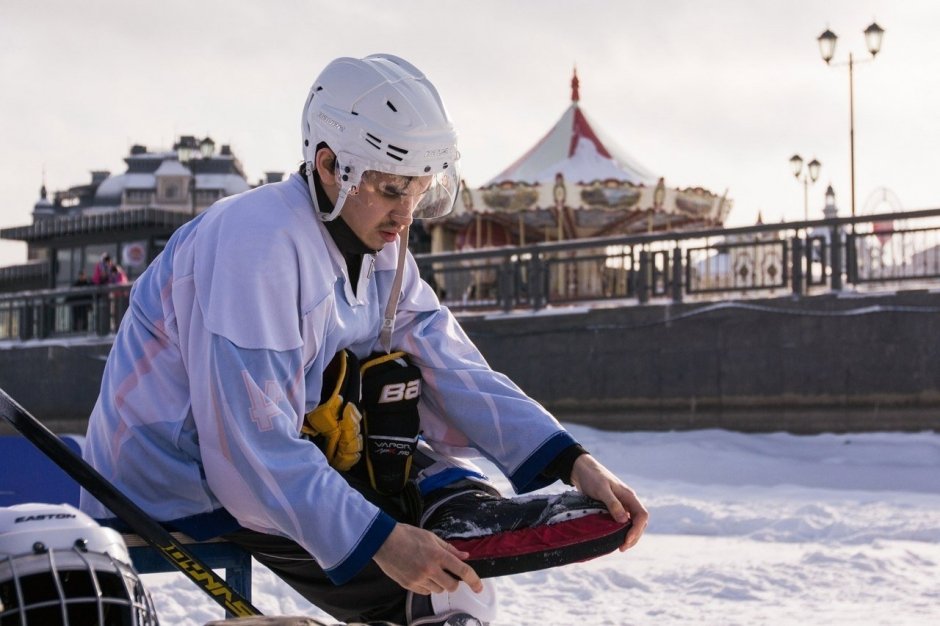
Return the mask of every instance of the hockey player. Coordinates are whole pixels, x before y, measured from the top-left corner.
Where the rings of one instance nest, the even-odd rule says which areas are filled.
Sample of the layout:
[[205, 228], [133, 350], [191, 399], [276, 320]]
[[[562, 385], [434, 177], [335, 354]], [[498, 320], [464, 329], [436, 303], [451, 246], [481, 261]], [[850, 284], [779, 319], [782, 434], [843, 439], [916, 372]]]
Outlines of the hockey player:
[[[406, 247], [411, 220], [441, 216], [453, 208], [460, 182], [456, 133], [435, 87], [411, 63], [387, 54], [363, 59], [341, 58], [330, 63], [311, 86], [302, 117], [303, 166], [288, 178], [220, 201], [180, 229], [133, 287], [130, 309], [117, 333], [88, 430], [85, 458], [153, 517], [198, 539], [221, 535], [242, 545], [318, 607], [345, 621], [387, 620], [415, 624], [482, 624], [493, 618], [493, 597], [461, 552], [420, 526], [423, 509], [471, 490], [490, 491], [478, 470], [460, 457], [481, 454], [493, 461], [521, 494], [562, 479], [605, 505], [618, 522], [633, 521], [620, 549], [635, 545], [647, 524], [647, 513], [633, 491], [589, 455], [545, 409], [501, 374], [494, 372], [424, 281]], [[100, 519], [111, 514], [85, 493], [81, 507]], [[362, 377], [362, 413], [357, 406], [359, 373]]]

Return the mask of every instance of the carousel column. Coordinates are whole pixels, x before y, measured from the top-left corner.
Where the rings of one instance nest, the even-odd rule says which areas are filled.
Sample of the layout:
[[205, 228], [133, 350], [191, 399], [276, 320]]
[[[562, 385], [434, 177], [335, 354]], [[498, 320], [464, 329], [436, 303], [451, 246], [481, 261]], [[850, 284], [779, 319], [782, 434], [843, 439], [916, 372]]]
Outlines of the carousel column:
[[[429, 268], [429, 275], [431, 279], [434, 290], [440, 300], [443, 301], [447, 299], [446, 276], [442, 271], [442, 263], [432, 263]], [[446, 232], [442, 223], [437, 223], [431, 225], [431, 253], [434, 254], [440, 253], [446, 250], [445, 244]]]
[[[482, 282], [481, 270], [473, 271], [473, 290], [474, 298], [477, 299], [481, 298]], [[477, 213], [476, 220], [476, 242], [475, 249], [480, 250], [482, 247], [482, 215]]]
[[[555, 210], [557, 225], [557, 241], [560, 242], [564, 239], [564, 211], [566, 195], [566, 190], [563, 177], [561, 173], [557, 173], [555, 177], [555, 182], [553, 190], [553, 196], [555, 203]], [[567, 295], [567, 264], [559, 262], [556, 266], [557, 270], [555, 274], [555, 286], [554, 290], [560, 298], [564, 299]], [[559, 252], [559, 261], [563, 253]]]

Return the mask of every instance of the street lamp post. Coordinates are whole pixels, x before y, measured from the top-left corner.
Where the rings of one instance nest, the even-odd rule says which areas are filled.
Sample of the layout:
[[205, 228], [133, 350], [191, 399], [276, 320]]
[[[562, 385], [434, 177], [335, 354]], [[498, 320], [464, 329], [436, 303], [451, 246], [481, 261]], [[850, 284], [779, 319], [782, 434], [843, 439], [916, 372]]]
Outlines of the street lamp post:
[[[855, 142], [854, 119], [854, 84], [853, 69], [855, 63], [860, 63], [865, 61], [855, 61], [852, 53], [850, 51], [847, 63], [835, 64], [830, 61], [834, 58], [837, 36], [828, 29], [817, 38], [821, 55], [824, 61], [831, 66], [847, 65], [849, 72], [850, 145], [850, 173], [851, 195], [851, 214], [853, 218], [856, 213], [855, 170]], [[884, 31], [877, 23], [873, 22], [864, 31], [866, 46], [871, 55], [872, 61], [880, 50]]]
[[803, 160], [799, 154], [794, 154], [790, 159], [792, 171], [797, 181], [800, 181], [802, 173], [802, 180], [804, 188], [804, 221], [809, 221], [808, 208], [808, 189], [811, 184], [815, 183], [818, 178], [821, 164], [817, 159], [813, 159], [806, 165], [805, 172], [803, 166]]

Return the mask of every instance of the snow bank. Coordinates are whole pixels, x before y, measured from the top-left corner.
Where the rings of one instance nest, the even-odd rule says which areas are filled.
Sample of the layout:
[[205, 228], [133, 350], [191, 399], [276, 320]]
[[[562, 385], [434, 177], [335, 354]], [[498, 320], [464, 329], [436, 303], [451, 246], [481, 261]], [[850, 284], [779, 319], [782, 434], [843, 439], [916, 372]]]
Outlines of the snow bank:
[[[573, 566], [494, 580], [501, 597], [500, 619], [493, 625], [635, 624], [925, 624], [940, 620], [940, 435], [932, 433], [795, 436], [786, 434], [747, 435], [716, 430], [662, 433], [612, 433], [570, 424], [569, 429], [592, 452], [636, 489], [651, 511], [651, 525], [637, 548]], [[222, 611], [179, 574], [145, 576], [165, 625], [195, 626], [220, 617]], [[266, 614], [323, 616], [264, 568], [255, 565], [254, 601]], [[500, 488], [508, 492], [508, 483], [487, 466]]]

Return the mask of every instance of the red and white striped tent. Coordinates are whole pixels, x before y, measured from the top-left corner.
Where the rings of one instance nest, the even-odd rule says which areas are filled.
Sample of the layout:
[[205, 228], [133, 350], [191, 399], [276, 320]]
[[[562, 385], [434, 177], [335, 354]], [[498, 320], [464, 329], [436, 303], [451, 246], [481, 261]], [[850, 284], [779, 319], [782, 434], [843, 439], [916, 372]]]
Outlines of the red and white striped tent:
[[434, 224], [433, 250], [437, 251], [530, 243], [668, 230], [721, 226], [731, 207], [731, 200], [701, 188], [667, 188], [663, 177], [652, 173], [620, 149], [591, 122], [580, 104], [579, 81], [575, 70], [571, 83], [571, 103], [554, 126], [533, 147], [480, 188], [472, 189], [464, 185], [454, 214]]

